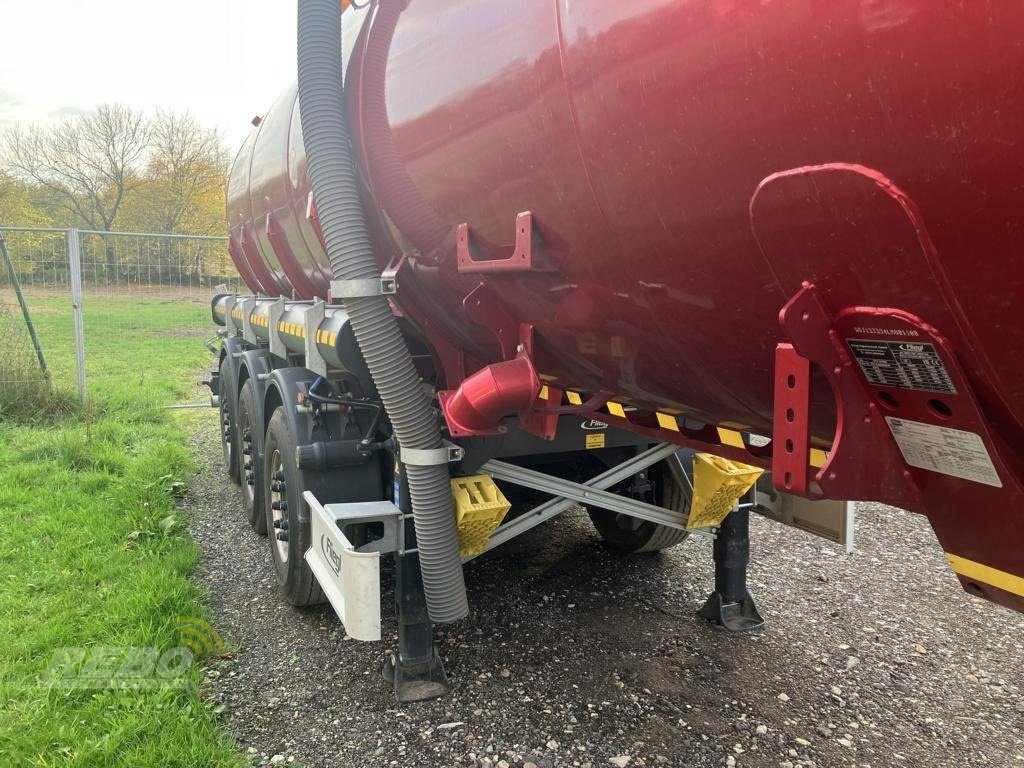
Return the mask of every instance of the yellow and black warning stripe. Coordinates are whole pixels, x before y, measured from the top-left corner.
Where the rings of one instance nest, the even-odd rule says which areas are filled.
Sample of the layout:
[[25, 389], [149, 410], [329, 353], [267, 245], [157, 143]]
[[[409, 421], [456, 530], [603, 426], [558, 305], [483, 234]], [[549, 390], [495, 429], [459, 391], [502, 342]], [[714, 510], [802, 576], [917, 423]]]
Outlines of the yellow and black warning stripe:
[[319, 329], [316, 332], [315, 338], [317, 343], [329, 346], [334, 346], [336, 342], [337, 336], [337, 332], [329, 332], [325, 330]]
[[[731, 428], [738, 425], [716, 426], [716, 429], [721, 445], [742, 449], [748, 449], [740, 429]], [[654, 412], [659, 428], [675, 432], [682, 432], [679, 421], [683, 415], [682, 411], [674, 409], [664, 409]], [[618, 400], [609, 400], [603, 408], [609, 415], [619, 418], [627, 418], [627, 411], [633, 409], [623, 401], [625, 397]], [[828, 459], [828, 452], [818, 448], [810, 448], [809, 465], [815, 468], [822, 468]], [[581, 406], [585, 401], [583, 393], [578, 390], [565, 390], [565, 397], [570, 405]], [[540, 398], [547, 400], [547, 385], [543, 385]], [[553, 381], [555, 377], [541, 376], [544, 381]]]
[[954, 572], [966, 579], [988, 585], [1019, 596], [1024, 596], [1024, 578], [950, 553], [946, 553]]
[[305, 338], [306, 334], [304, 325], [296, 323], [280, 321], [278, 324], [278, 330], [283, 333], [294, 336], [298, 338]]

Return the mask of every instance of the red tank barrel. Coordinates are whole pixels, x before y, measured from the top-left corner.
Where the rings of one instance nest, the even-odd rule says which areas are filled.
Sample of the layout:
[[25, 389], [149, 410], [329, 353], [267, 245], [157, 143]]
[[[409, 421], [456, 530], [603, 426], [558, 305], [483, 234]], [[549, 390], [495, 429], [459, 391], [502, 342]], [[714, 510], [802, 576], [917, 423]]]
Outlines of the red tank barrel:
[[[1024, 321], [1018, 308], [1024, 285], [1019, 253], [1024, 191], [1024, 46], [1024, 4], [1002, 0], [980, 7], [952, 0], [823, 0], [753, 4], [733, 0], [542, 3], [411, 1], [345, 11], [346, 101], [381, 268], [400, 262], [398, 304], [434, 348], [447, 389], [484, 365], [513, 360], [525, 325], [537, 373], [557, 393], [611, 403], [602, 413], [638, 430], [684, 430], [697, 422], [793, 441], [793, 456], [834, 446], [826, 470], [792, 487], [840, 498], [875, 498], [928, 512], [946, 550], [1004, 573], [993, 599], [1024, 606], [1022, 541], [1019, 515], [979, 510], [1020, 507], [1024, 420]], [[330, 274], [309, 189], [294, 87], [280, 97], [243, 146], [232, 168], [228, 196], [231, 251], [250, 290], [293, 298], [327, 297]], [[779, 345], [792, 344], [807, 374], [776, 355]], [[955, 507], [980, 511], [966, 528]], [[795, 408], [777, 406], [790, 381]], [[870, 456], [892, 462], [873, 472]], [[834, 447], [847, 436], [847, 460]]]

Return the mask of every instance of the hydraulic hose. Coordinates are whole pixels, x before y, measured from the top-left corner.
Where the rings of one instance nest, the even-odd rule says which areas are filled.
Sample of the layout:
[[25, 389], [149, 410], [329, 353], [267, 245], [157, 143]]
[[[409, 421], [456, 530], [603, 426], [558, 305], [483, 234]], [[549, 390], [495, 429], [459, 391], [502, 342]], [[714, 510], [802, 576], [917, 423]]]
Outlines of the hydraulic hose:
[[[313, 192], [333, 274], [336, 280], [376, 278], [381, 274], [372, 249], [361, 204], [345, 112], [341, 42], [341, 3], [336, 0], [300, 0], [298, 4], [298, 87], [301, 122]], [[411, 356], [385, 296], [342, 299], [357, 342], [392, 425], [401, 449], [434, 449], [442, 446], [440, 427], [414, 367]], [[468, 603], [462, 570], [447, 465], [406, 467], [428, 614], [433, 623], [453, 622], [468, 615]]]

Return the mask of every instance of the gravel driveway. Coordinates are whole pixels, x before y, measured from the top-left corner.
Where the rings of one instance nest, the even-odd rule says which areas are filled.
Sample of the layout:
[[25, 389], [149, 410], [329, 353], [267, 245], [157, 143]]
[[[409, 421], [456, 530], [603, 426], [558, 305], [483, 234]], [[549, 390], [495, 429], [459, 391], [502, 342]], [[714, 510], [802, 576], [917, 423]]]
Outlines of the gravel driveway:
[[222, 704], [226, 725], [255, 763], [318, 766], [637, 766], [977, 766], [1024, 767], [1024, 617], [962, 593], [925, 519], [877, 505], [861, 505], [858, 514], [859, 550], [849, 557], [824, 541], [754, 516], [750, 588], [768, 625], [757, 633], [734, 637], [712, 629], [692, 615], [711, 589], [711, 544], [694, 539], [665, 554], [626, 559], [604, 547], [581, 510], [564, 516], [469, 564], [465, 572], [473, 615], [436, 633], [453, 689], [444, 700], [398, 707], [378, 671], [396, 630], [393, 615], [385, 611], [384, 644], [350, 641], [329, 607], [296, 610], [281, 602], [274, 589], [267, 541], [253, 534], [242, 516], [240, 494], [222, 472], [216, 418], [212, 413], [192, 438], [202, 465], [186, 502], [203, 556], [197, 579], [206, 590], [217, 628], [237, 652], [210, 673], [209, 694]]

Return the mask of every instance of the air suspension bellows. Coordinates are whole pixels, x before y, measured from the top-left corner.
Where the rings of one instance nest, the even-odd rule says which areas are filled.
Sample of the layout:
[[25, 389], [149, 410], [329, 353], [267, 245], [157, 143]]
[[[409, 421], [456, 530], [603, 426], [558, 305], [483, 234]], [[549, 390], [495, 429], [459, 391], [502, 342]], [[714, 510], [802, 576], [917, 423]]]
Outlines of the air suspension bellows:
[[[341, 52], [341, 4], [336, 0], [300, 0], [298, 8], [298, 85], [301, 123], [313, 192], [334, 278], [338, 280], [354, 280], [379, 277], [380, 272], [370, 243], [357, 186], [345, 114]], [[357, 342], [388, 415], [401, 449], [434, 449], [442, 446], [441, 431], [385, 296], [343, 299]], [[406, 464], [425, 594], [430, 620], [439, 623], [456, 621], [469, 613], [446, 465], [422, 466]]]

